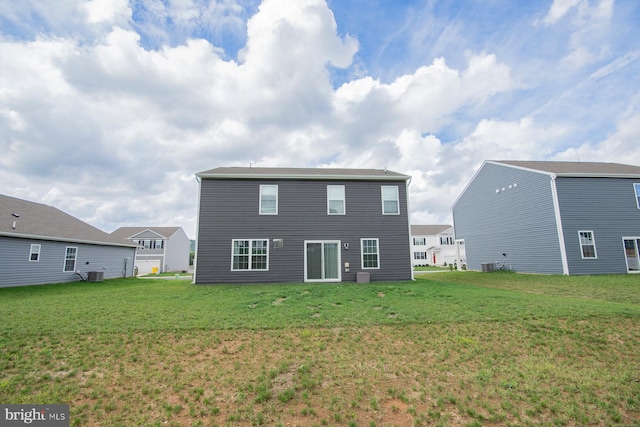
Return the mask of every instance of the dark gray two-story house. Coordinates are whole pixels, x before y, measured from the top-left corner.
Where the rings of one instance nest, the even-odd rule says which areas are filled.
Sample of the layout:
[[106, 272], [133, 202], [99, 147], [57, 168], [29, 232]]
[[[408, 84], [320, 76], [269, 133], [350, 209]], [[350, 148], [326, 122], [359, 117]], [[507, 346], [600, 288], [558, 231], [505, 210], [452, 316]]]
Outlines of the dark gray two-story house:
[[524, 161], [485, 161], [455, 202], [452, 208], [456, 240], [464, 241], [468, 266], [472, 270], [482, 270], [483, 264], [497, 263], [515, 271], [571, 275], [598, 274], [636, 273], [640, 271], [640, 167], [613, 163], [584, 162]]
[[410, 176], [386, 170], [367, 169], [273, 168], [221, 167], [196, 174], [200, 187], [194, 284], [293, 282], [353, 282], [363, 278], [373, 281], [409, 280], [413, 278], [410, 251], [410, 233], [407, 191]]

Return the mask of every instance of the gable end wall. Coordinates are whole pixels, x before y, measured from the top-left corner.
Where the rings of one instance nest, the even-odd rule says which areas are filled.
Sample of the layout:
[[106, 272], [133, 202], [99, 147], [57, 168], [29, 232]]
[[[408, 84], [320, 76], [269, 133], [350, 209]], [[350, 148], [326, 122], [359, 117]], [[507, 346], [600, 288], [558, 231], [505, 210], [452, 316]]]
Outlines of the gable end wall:
[[562, 262], [551, 187], [551, 177], [547, 175], [490, 163], [485, 163], [453, 207], [454, 226], [456, 239], [464, 239], [468, 268], [472, 270], [481, 270], [482, 264], [500, 261], [515, 271], [559, 274], [563, 273]]

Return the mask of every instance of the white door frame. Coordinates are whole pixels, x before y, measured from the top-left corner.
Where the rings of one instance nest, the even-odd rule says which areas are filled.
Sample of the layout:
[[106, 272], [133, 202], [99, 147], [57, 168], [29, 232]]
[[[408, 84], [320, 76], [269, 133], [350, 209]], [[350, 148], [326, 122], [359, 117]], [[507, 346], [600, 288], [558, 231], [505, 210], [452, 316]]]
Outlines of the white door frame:
[[[342, 282], [341, 275], [342, 270], [341, 265], [341, 240], [305, 240], [303, 249], [304, 251], [304, 282]], [[322, 279], [308, 279], [307, 262], [307, 244], [322, 244]], [[338, 278], [324, 278], [325, 273], [324, 252], [324, 244], [336, 244], [337, 248], [337, 262], [338, 270], [337, 268]]]

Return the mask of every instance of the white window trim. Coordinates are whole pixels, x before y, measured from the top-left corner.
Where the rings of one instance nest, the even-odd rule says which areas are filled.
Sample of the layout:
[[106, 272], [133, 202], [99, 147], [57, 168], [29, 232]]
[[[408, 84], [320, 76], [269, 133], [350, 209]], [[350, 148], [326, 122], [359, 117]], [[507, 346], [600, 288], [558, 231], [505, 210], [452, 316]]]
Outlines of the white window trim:
[[[629, 270], [628, 260], [627, 257], [625, 245], [625, 241], [628, 240], [632, 240], [636, 241], [635, 246], [636, 244], [636, 251], [640, 250], [640, 246], [639, 248], [638, 245], [637, 241], [640, 240], [640, 236], [636, 237], [629, 236], [627, 237], [623, 236], [622, 239], [623, 253], [625, 257], [625, 264], [627, 271], [628, 274], [640, 274], [640, 271], [635, 271]], [[636, 256], [638, 256], [638, 253], [636, 253]]]
[[[595, 237], [595, 233], [591, 230], [579, 230], [578, 233], [580, 251], [582, 259], [592, 260], [598, 258], [597, 253], [597, 249]], [[593, 241], [594, 253], [594, 257], [586, 257], [584, 256], [583, 245], [581, 239], [581, 233], [590, 233]]]
[[[399, 190], [398, 186], [381, 186], [381, 194], [382, 214], [385, 215], [400, 215], [400, 203]], [[387, 188], [391, 188], [395, 189], [396, 195], [396, 202], [397, 212], [395, 212], [389, 213], [385, 212], [385, 208], [384, 189]]]
[[640, 209], [640, 183], [634, 183], [633, 185], [637, 208]]
[[[361, 264], [361, 268], [364, 270], [379, 270], [381, 265], [380, 254], [380, 246], [379, 239], [377, 238], [361, 238], [360, 252]], [[376, 241], [376, 245], [377, 253], [376, 251], [377, 261], [377, 267], [365, 267], [364, 264], [364, 241], [368, 241], [370, 240], [374, 240]]]
[[[29, 262], [39, 262], [40, 258], [41, 250], [41, 244], [32, 244], [30, 245]], [[33, 254], [37, 254], [37, 259], [33, 260], [32, 257]]]
[[[346, 215], [346, 190], [344, 185], [327, 185], [327, 214], [330, 215]], [[329, 197], [330, 192], [329, 189], [332, 188], [341, 188], [342, 192], [343, 212], [339, 213], [334, 213], [330, 212], [330, 200], [339, 200], [337, 199], [330, 199], [330, 195]]]
[[[65, 249], [65, 255], [63, 265], [63, 272], [75, 272], [76, 270], [78, 254], [78, 247], [68, 246]], [[69, 270], [66, 269], [67, 259], [67, 253], [69, 249], [75, 249], [75, 255], [73, 259], [74, 264], [73, 265], [73, 269]]]
[[[279, 197], [279, 190], [278, 185], [272, 184], [266, 184], [264, 185], [260, 185], [259, 194], [259, 215], [278, 215]], [[275, 198], [276, 196], [275, 205], [275, 212], [263, 212], [262, 209], [262, 194], [263, 188], [267, 188], [268, 187], [275, 187]]]
[[[270, 258], [269, 247], [269, 239], [259, 238], [250, 238], [248, 239], [233, 239], [231, 246], [231, 263], [230, 268], [232, 272], [238, 272], [257, 271], [262, 272], [269, 271], [269, 262]], [[241, 241], [249, 241], [248, 265], [248, 269], [234, 269], [234, 251], [235, 243]], [[253, 243], [255, 241], [262, 241], [266, 242], [266, 269], [252, 269], [252, 261], [253, 253], [252, 255]]]

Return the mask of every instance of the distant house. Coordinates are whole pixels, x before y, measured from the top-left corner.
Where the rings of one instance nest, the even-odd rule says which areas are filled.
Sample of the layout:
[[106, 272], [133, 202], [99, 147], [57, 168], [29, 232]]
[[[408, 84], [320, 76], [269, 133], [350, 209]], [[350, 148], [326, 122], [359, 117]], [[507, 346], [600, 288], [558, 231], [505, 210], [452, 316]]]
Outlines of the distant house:
[[154, 272], [160, 272], [187, 271], [189, 267], [189, 257], [191, 242], [181, 227], [122, 227], [112, 232], [112, 235], [138, 245], [138, 249], [135, 261], [138, 274], [146, 274]]
[[451, 225], [411, 225], [412, 251], [412, 262], [414, 266], [435, 265], [441, 265], [450, 264], [457, 265], [466, 262], [465, 257], [464, 246], [455, 240], [453, 228]]
[[224, 283], [291, 282], [319, 282], [408, 280], [412, 278], [407, 197], [409, 176], [386, 170], [360, 169], [248, 168], [221, 167], [196, 174], [200, 184], [196, 261], [194, 282], [200, 284]]
[[108, 278], [126, 277], [133, 275], [133, 260], [135, 259], [136, 245], [106, 233], [82, 221], [53, 207], [0, 194], [0, 257], [2, 264], [0, 271], [0, 287], [68, 282], [81, 280], [78, 271], [86, 280], [89, 272], [96, 273], [93, 277]]
[[469, 269], [481, 270], [483, 263], [497, 263], [515, 271], [572, 275], [593, 274], [637, 273], [639, 269], [640, 225], [640, 167], [615, 163], [522, 161], [485, 161], [452, 207], [456, 237], [464, 240]]

